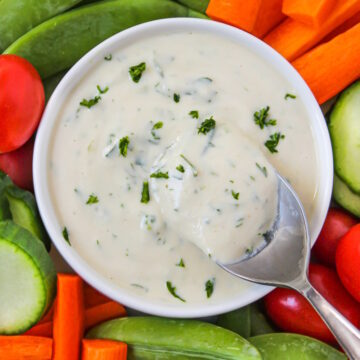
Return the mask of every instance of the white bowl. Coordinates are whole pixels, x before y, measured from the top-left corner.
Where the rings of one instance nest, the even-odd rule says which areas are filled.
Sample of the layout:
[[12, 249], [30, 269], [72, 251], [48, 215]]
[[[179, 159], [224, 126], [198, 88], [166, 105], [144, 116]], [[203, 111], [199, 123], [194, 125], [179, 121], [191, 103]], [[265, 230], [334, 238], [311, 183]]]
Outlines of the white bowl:
[[186, 318], [211, 316], [233, 310], [246, 305], [266, 295], [273, 288], [252, 284], [243, 294], [223, 303], [209, 305], [205, 303], [201, 305], [188, 306], [184, 308], [180, 305], [172, 305], [154, 304], [115, 286], [111, 281], [95, 271], [89, 264], [84, 261], [78, 253], [66, 244], [58, 230], [61, 227], [56, 216], [50, 196], [47, 172], [50, 140], [57, 115], [69, 93], [94, 64], [103, 60], [105, 55], [145, 37], [150, 37], [166, 33], [185, 31], [199, 31], [219, 35], [232, 40], [249, 49], [268, 62], [283, 76], [287, 78], [292, 87], [301, 99], [306, 109], [315, 140], [315, 148], [319, 159], [318, 170], [318, 194], [316, 198], [310, 229], [312, 244], [317, 237], [325, 219], [331, 197], [333, 178], [333, 163], [331, 145], [325, 120], [319, 106], [305, 82], [291, 65], [280, 55], [266, 44], [245, 32], [230, 26], [207, 20], [177, 18], [154, 21], [134, 27], [111, 37], [94, 48], [75, 64], [63, 79], [54, 92], [46, 108], [36, 137], [33, 168], [35, 192], [40, 212], [46, 228], [53, 242], [61, 254], [75, 271], [90, 284], [109, 297], [122, 303], [127, 306], [140, 311], [161, 316]]

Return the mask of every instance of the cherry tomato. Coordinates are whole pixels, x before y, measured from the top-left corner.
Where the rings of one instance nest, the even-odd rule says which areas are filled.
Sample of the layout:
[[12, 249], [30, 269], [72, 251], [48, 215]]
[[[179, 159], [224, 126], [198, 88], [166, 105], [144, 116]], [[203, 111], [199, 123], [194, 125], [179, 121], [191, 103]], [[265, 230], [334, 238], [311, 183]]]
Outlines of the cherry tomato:
[[[330, 331], [317, 313], [304, 297], [293, 290], [278, 288], [265, 297], [265, 305], [268, 315], [278, 327], [285, 331], [307, 335], [329, 343], [335, 343], [336, 341]], [[360, 305], [350, 296], [342, 285], [335, 271], [322, 265], [311, 264], [309, 270], [309, 279], [312, 285], [340, 312], [353, 323], [356, 327], [360, 327]]]
[[337, 248], [336, 255], [336, 268], [341, 281], [350, 294], [356, 299], [360, 302], [360, 223], [352, 228], [350, 230], [340, 241]]
[[4, 172], [9, 175], [9, 176], [15, 184], [21, 188], [33, 191], [32, 163], [34, 143], [33, 138], [24, 145], [18, 149], [14, 151], [2, 154], [0, 154], [0, 169]]
[[44, 108], [45, 100], [44, 89], [39, 75], [35, 69], [29, 62], [22, 58], [14, 55], [0, 55], [0, 153], [9, 152], [15, 150], [25, 144], [31, 138], [39, 123]]
[[315, 256], [317, 260], [324, 264], [335, 267], [335, 256], [336, 248], [342, 236], [343, 236], [358, 222], [355, 218], [343, 210], [335, 208], [330, 208], [326, 218], [325, 222], [317, 240], [312, 250], [312, 252]]

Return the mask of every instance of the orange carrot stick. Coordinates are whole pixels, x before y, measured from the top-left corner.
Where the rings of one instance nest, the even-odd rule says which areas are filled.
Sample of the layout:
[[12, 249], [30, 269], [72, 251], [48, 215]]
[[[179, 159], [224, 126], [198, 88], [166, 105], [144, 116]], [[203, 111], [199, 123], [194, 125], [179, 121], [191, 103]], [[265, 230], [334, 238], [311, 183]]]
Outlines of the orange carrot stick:
[[93, 307], [93, 306], [97, 305], [111, 301], [111, 299], [101, 293], [85, 282], [84, 283], [84, 298], [85, 308]]
[[67, 274], [58, 274], [57, 291], [57, 297], [54, 311], [53, 326], [53, 336], [54, 340], [53, 355], [53, 360], [78, 360], [80, 355], [80, 345], [84, 330], [84, 313], [83, 290], [83, 281], [79, 276]]
[[282, 9], [283, 13], [287, 15], [291, 18], [298, 21], [303, 23], [309, 26], [319, 27], [329, 14], [333, 8], [337, 0], [283, 0], [283, 4]]
[[96, 340], [82, 339], [82, 360], [126, 360], [127, 356], [127, 345], [121, 342], [109, 340], [102, 340], [94, 339]]
[[321, 45], [294, 61], [292, 65], [297, 69], [309, 86], [320, 104], [323, 103], [338, 93], [354, 81], [360, 77], [360, 68], [359, 64], [360, 54], [360, 23], [349, 30], [330, 41]]
[[52, 346], [53, 340], [48, 338], [32, 336], [19, 335], [17, 336], [0, 336], [0, 359], [7, 360], [50, 360], [52, 355]]
[[298, 57], [303, 54], [314, 46], [329, 33], [348, 19], [360, 11], [360, 0], [339, 0], [329, 15], [329, 16], [318, 29], [310, 27], [291, 19], [286, 20], [267, 35], [263, 40], [266, 42], [290, 61], [294, 60]]
[[211, 0], [206, 11], [207, 15], [214, 20], [220, 21], [235, 26], [260, 37], [267, 33], [272, 28], [280, 22], [284, 17], [281, 11], [282, 0], [253, 0], [249, 1], [239, 0]]
[[92, 327], [104, 321], [123, 316], [126, 316], [126, 311], [124, 307], [120, 304], [113, 301], [109, 301], [109, 302], [92, 307], [93, 308], [86, 309], [85, 314], [85, 329]]
[[25, 332], [24, 335], [38, 336], [45, 337], [52, 337], [53, 333], [53, 322], [51, 321], [47, 321], [49, 322], [41, 322], [37, 324], [30, 329]]

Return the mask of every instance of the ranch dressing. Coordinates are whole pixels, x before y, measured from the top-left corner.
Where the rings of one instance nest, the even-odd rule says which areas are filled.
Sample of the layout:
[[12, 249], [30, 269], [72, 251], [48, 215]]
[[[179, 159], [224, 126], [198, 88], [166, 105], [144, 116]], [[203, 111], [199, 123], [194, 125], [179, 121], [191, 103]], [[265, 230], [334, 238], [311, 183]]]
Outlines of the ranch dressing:
[[264, 241], [264, 235], [271, 227], [277, 212], [277, 188], [275, 168], [290, 181], [302, 200], [309, 217], [312, 210], [311, 205], [316, 193], [316, 177], [307, 175], [316, 172], [316, 158], [311, 131], [303, 106], [286, 81], [264, 62], [249, 51], [232, 42], [216, 36], [199, 33], [179, 33], [142, 40], [110, 54], [93, 68], [73, 90], [58, 117], [50, 154], [49, 171], [51, 193], [62, 228], [72, 247], [94, 268], [120, 287], [153, 301], [186, 305], [205, 302], [216, 303], [239, 295], [247, 285], [223, 271], [212, 260], [228, 262], [250, 254]]

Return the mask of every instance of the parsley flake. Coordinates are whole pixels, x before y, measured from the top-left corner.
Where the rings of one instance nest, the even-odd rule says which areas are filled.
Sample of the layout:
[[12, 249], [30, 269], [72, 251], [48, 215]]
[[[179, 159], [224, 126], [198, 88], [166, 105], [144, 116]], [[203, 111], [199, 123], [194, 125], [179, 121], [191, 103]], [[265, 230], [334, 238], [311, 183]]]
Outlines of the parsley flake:
[[128, 146], [130, 142], [130, 141], [128, 136], [125, 136], [119, 140], [119, 147], [120, 155], [124, 156], [125, 158], [127, 155]]
[[231, 192], [231, 193], [234, 199], [237, 200], [239, 199], [239, 192], [236, 193], [233, 189]]
[[205, 284], [205, 289], [207, 297], [208, 298], [210, 298], [213, 293], [214, 289], [215, 279], [213, 278], [211, 279], [209, 279]]
[[206, 119], [203, 121], [198, 129], [198, 134], [202, 133], [202, 134], [206, 135], [209, 132], [214, 129], [216, 125], [216, 121], [214, 120], [212, 116], [208, 119]]
[[256, 162], [256, 167], [262, 172], [265, 177], [269, 176], [268, 175], [267, 169], [264, 165], [263, 167], [261, 166], [257, 163]]
[[80, 103], [80, 105], [86, 107], [90, 109], [91, 107], [95, 105], [100, 101], [101, 97], [99, 96], [95, 96], [94, 98], [87, 100], [88, 99], [83, 99]]
[[150, 178], [161, 178], [168, 179], [169, 177], [168, 172], [164, 172], [166, 173], [159, 171], [155, 173], [152, 173], [150, 176]]
[[166, 284], [167, 288], [171, 295], [183, 302], [186, 302], [186, 300], [185, 300], [179, 296], [176, 292], [176, 287], [172, 285], [173, 284], [169, 281], [167, 281]]
[[180, 99], [180, 94], [174, 93], [173, 95], [173, 99], [175, 103], [179, 103]]
[[109, 61], [113, 60], [112, 59], [112, 54], [108, 54], [108, 55], [104, 57], [104, 60]]
[[66, 242], [70, 245], [71, 245], [69, 238], [69, 234], [67, 229], [66, 226], [65, 226], [62, 231], [62, 235]]
[[149, 202], [150, 200], [149, 185], [147, 181], [144, 181], [143, 184], [142, 192], [141, 197], [141, 203], [145, 203], [145, 204]]
[[180, 154], [180, 157], [191, 167], [193, 174], [194, 177], [197, 177], [198, 176], [198, 172], [196, 168], [190, 160], [182, 154]]
[[271, 126], [275, 126], [277, 122], [275, 119], [267, 119], [269, 114], [270, 107], [268, 106], [254, 113], [254, 121], [262, 130], [264, 127]]
[[192, 118], [197, 119], [199, 118], [199, 112], [197, 110], [193, 110], [189, 112], [189, 114]]
[[102, 88], [98, 85], [97, 84], [97, 88], [100, 94], [105, 94], [109, 89], [109, 88], [107, 85], [104, 89], [100, 89]]
[[180, 267], [185, 268], [185, 264], [183, 260], [183, 258], [181, 258], [179, 262], [179, 263], [176, 264], [176, 266]]
[[296, 99], [296, 95], [290, 93], [286, 93], [286, 95], [284, 97], [285, 100], [289, 99], [287, 98]]
[[279, 132], [273, 133], [275, 134], [270, 135], [269, 139], [264, 143], [265, 145], [271, 153], [276, 153], [278, 152], [277, 147], [279, 143], [280, 140], [285, 138], [285, 135], [283, 135]]
[[163, 122], [159, 121], [160, 122], [155, 123], [152, 128], [151, 133], [153, 137], [155, 140], [159, 140], [160, 138], [161, 137], [157, 136], [155, 130], [161, 129], [163, 126]]
[[142, 62], [137, 65], [129, 67], [129, 73], [132, 79], [135, 83], [138, 83], [140, 80], [142, 76], [142, 74], [146, 69], [146, 63], [144, 62]]
[[183, 165], [181, 165], [181, 164], [177, 166], [176, 169], [177, 170], [182, 173], [185, 173], [185, 169]]
[[91, 194], [88, 199], [86, 203], [87, 204], [89, 205], [98, 203], [99, 201], [98, 197], [94, 194]]

